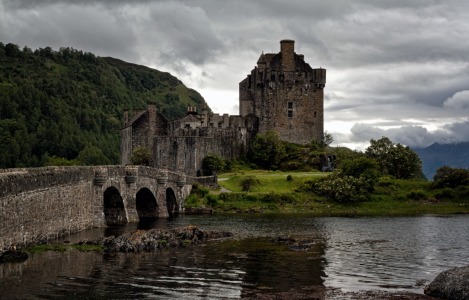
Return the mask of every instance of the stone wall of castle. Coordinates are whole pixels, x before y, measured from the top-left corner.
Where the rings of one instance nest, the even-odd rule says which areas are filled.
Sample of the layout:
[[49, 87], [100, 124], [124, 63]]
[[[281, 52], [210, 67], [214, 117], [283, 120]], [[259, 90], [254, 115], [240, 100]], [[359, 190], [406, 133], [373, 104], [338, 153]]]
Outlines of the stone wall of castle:
[[306, 144], [314, 140], [318, 141], [322, 140], [324, 125], [323, 105], [324, 97], [323, 89], [325, 85], [326, 75], [326, 69], [312, 69], [304, 60], [304, 56], [294, 53], [294, 41], [285, 40], [281, 42], [281, 52], [277, 54], [261, 54], [256, 67], [251, 72], [239, 85], [240, 105], [240, 115], [245, 116], [252, 114], [259, 118], [259, 132], [265, 132], [271, 130], [277, 132], [282, 140], [299, 144]]
[[210, 175], [212, 174], [203, 174], [202, 167], [202, 162], [205, 157], [210, 154], [214, 154], [228, 160], [236, 159], [245, 155], [248, 144], [255, 134], [253, 130], [249, 130], [245, 127], [227, 128], [206, 127], [204, 128], [179, 128], [175, 130], [173, 134], [166, 136], [156, 136], [154, 140], [153, 155], [153, 160], [156, 168], [167, 168], [179, 172], [183, 172], [191, 176]]

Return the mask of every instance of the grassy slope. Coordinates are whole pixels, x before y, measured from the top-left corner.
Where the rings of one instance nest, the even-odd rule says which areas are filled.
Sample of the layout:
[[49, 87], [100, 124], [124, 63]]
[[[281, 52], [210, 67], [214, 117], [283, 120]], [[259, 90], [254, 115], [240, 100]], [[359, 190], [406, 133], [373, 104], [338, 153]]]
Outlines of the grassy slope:
[[[392, 180], [392, 184], [386, 187], [378, 186], [369, 201], [351, 204], [338, 204], [317, 195], [294, 191], [301, 185], [304, 180], [311, 179], [317, 179], [327, 175], [327, 173], [313, 172], [282, 172], [260, 171], [256, 170], [233, 173], [220, 174], [219, 183], [222, 187], [233, 192], [225, 194], [218, 191], [211, 191], [212, 196], [208, 196], [209, 201], [194, 203], [188, 205], [212, 205], [217, 212], [277, 212], [306, 213], [321, 216], [399, 215], [440, 214], [463, 213], [469, 213], [469, 199], [460, 199], [448, 201], [436, 201], [433, 194], [435, 192], [429, 189], [429, 182], [406, 180]], [[252, 192], [245, 193], [241, 192], [240, 180], [247, 176], [254, 176], [259, 179], [260, 183]], [[411, 199], [409, 195], [413, 191], [420, 191], [427, 196], [421, 200]], [[293, 181], [287, 181], [288, 174], [293, 177]], [[275, 197], [265, 197], [273, 193]]]

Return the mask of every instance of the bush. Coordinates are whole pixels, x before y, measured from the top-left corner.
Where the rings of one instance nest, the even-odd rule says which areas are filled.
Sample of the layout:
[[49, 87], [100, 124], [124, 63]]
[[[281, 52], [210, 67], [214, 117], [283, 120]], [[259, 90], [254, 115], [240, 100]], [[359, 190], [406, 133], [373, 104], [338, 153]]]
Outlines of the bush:
[[377, 186], [387, 188], [391, 187], [395, 185], [391, 177], [386, 176], [384, 177], [379, 178], [378, 183], [377, 181]]
[[202, 185], [195, 184], [192, 186], [191, 193], [191, 194], [195, 195], [201, 198], [203, 198], [208, 194], [210, 190]]
[[314, 188], [317, 193], [324, 196], [333, 201], [341, 203], [349, 203], [363, 201], [368, 199], [370, 195], [369, 192], [369, 184], [362, 178], [356, 178], [352, 176], [346, 176], [339, 172], [336, 172], [322, 179], [318, 182], [314, 184]]
[[81, 165], [81, 162], [75, 159], [71, 160], [67, 160], [67, 159], [62, 157], [52, 156], [53, 157], [48, 157], [45, 163], [46, 166], [76, 166]]
[[343, 175], [347, 176], [351, 176], [355, 178], [360, 179], [366, 185], [365, 188], [370, 192], [372, 192], [376, 183], [378, 182], [380, 174], [378, 170], [379, 166], [375, 159], [364, 157], [359, 157], [352, 160], [345, 161], [343, 164], [342, 171]]
[[293, 176], [292, 175], [288, 175], [286, 178], [287, 181], [293, 181]]
[[267, 203], [293, 203], [295, 202], [295, 198], [291, 195], [287, 194], [280, 194], [273, 192], [270, 193], [262, 195], [261, 201]]
[[445, 189], [437, 190], [434, 195], [436, 199], [441, 200], [445, 200], [454, 199], [456, 196], [456, 194], [454, 190], [450, 188], [443, 188]]
[[214, 207], [218, 205], [217, 195], [216, 197], [216, 195], [208, 194], [206, 200], [207, 198], [207, 205], [212, 206], [210, 207]]
[[209, 154], [203, 159], [202, 164], [203, 174], [207, 176], [212, 175], [213, 175], [213, 173], [222, 171], [225, 167], [225, 162], [220, 156], [212, 154]]
[[414, 190], [416, 191], [411, 191], [407, 194], [407, 198], [415, 200], [423, 200], [428, 198], [427, 194], [422, 190]]
[[318, 182], [319, 181], [315, 180], [307, 179], [309, 180], [305, 180], [297, 189], [294, 190], [297, 192], [312, 193], [316, 191], [316, 186]]
[[130, 159], [131, 163], [134, 165], [141, 165], [148, 166], [152, 163], [150, 151], [148, 148], [143, 147], [139, 147], [134, 150]]
[[226, 202], [256, 202], [261, 200], [257, 194], [235, 193], [223, 193], [218, 196], [219, 201], [220, 200]]
[[250, 191], [256, 186], [260, 184], [260, 181], [254, 176], [245, 176], [240, 182], [240, 186], [241, 184], [242, 191], [248, 192]]

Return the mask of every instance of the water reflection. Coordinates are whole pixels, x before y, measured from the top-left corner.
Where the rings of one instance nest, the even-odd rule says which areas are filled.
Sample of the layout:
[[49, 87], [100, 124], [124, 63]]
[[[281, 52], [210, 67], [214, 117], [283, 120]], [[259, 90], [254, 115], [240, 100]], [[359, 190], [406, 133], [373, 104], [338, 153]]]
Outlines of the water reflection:
[[[0, 298], [13, 299], [80, 299], [87, 298], [110, 299], [187, 299], [208, 298], [227, 299], [254, 297], [259, 293], [298, 290], [313, 286], [324, 286], [340, 288], [345, 291], [354, 290], [402, 290], [422, 292], [422, 287], [419, 282], [430, 280], [439, 272], [450, 267], [469, 264], [469, 216], [396, 218], [316, 218], [305, 216], [270, 216], [245, 215], [241, 216], [183, 216], [178, 218], [153, 220], [145, 224], [129, 224], [125, 226], [91, 230], [66, 238], [72, 242], [104, 235], [116, 235], [139, 228], [165, 228], [192, 224], [207, 230], [224, 230], [233, 232], [239, 239], [220, 241], [213, 241], [205, 245], [190, 248], [137, 254], [106, 254], [69, 251], [62, 253], [49, 252], [34, 255], [24, 263], [0, 265]], [[290, 251], [287, 245], [271, 241], [278, 236], [289, 236], [312, 239], [314, 243], [309, 251]]]

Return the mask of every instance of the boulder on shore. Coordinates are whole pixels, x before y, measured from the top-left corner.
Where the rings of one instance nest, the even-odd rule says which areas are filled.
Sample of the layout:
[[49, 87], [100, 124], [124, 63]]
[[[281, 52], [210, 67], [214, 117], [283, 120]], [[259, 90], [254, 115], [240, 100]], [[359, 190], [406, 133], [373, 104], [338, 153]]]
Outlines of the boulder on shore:
[[427, 295], [443, 299], [447, 299], [458, 300], [469, 299], [469, 265], [464, 267], [454, 268], [443, 272], [438, 275], [425, 289], [424, 293]]

